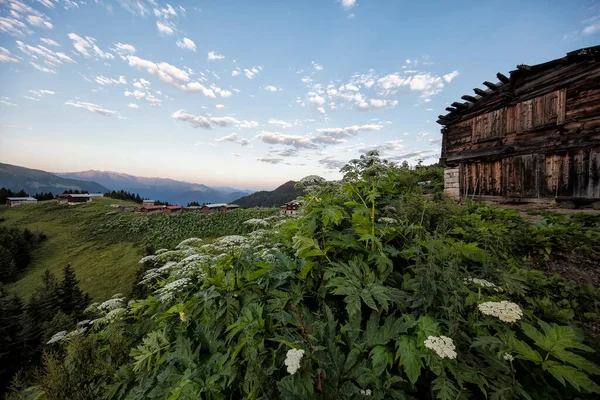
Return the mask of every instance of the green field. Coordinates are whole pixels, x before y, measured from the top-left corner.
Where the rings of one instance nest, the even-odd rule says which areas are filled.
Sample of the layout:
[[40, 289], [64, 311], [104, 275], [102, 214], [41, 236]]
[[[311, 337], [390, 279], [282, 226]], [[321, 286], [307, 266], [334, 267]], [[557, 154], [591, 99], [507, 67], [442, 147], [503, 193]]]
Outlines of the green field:
[[82, 289], [91, 295], [94, 300], [101, 300], [119, 292], [129, 292], [137, 270], [139, 260], [147, 250], [173, 246], [182, 240], [191, 237], [211, 238], [234, 233], [240, 233], [249, 228], [242, 223], [247, 219], [271, 215], [277, 211], [273, 209], [261, 209], [239, 210], [229, 214], [207, 215], [199, 213], [184, 213], [172, 216], [157, 214], [148, 216], [129, 212], [116, 211], [108, 206], [115, 203], [124, 204], [128, 202], [105, 198], [94, 198], [93, 203], [71, 206], [49, 201], [33, 205], [14, 207], [0, 207], [0, 224], [41, 231], [49, 237], [33, 251], [32, 262], [23, 276], [9, 288], [18, 294], [27, 298], [39, 283], [39, 279], [46, 269], [59, 276], [63, 267], [68, 263], [74, 267]]

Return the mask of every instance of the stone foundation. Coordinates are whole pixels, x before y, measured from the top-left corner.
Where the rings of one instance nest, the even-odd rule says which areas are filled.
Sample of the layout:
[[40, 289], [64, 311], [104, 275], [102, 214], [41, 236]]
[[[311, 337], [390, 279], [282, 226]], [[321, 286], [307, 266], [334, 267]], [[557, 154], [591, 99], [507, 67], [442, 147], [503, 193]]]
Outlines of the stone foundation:
[[459, 172], [459, 168], [458, 167], [454, 168], [445, 168], [444, 173], [444, 189], [445, 193], [451, 197], [456, 198], [460, 197]]

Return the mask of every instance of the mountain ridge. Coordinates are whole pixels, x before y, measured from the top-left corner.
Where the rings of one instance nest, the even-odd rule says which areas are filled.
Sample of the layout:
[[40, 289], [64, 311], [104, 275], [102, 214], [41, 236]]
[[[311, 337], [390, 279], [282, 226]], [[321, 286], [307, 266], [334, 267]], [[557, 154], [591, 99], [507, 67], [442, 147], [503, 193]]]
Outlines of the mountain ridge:
[[295, 188], [296, 181], [291, 180], [270, 191], [259, 191], [246, 196], [244, 196], [233, 201], [233, 203], [237, 204], [244, 208], [257, 207], [278, 207], [300, 196], [304, 196], [304, 190]]

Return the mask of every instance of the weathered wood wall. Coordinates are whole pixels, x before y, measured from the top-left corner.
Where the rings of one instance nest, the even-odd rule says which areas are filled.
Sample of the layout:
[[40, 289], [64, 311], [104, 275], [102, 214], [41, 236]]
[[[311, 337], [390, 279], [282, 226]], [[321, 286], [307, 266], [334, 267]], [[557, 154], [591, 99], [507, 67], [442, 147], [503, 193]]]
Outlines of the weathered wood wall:
[[565, 197], [600, 198], [600, 60], [588, 57], [571, 62], [558, 60], [535, 67], [532, 72], [516, 71], [511, 76], [510, 83], [503, 85], [491, 94], [481, 98], [469, 107], [449, 114], [448, 118], [453, 118], [451, 122], [444, 121], [441, 162], [448, 168], [459, 168], [459, 186], [461, 195], [517, 197], [522, 198], [542, 198]]

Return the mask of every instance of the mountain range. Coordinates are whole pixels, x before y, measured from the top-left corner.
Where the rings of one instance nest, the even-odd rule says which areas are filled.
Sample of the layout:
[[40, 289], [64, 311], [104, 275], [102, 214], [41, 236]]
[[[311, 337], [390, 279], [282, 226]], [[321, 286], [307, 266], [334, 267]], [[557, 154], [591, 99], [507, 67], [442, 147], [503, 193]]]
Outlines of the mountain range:
[[295, 187], [296, 181], [289, 181], [272, 191], [259, 191], [232, 201], [244, 208], [257, 207], [278, 207], [305, 194], [303, 191]]
[[190, 183], [171, 179], [139, 177], [123, 173], [91, 170], [78, 172], [60, 173], [53, 173], [6, 164], [0, 164], [0, 186], [16, 191], [23, 189], [30, 194], [41, 192], [50, 192], [57, 194], [69, 189], [103, 193], [113, 190], [123, 190], [139, 194], [143, 198], [165, 201], [173, 204], [186, 205], [190, 202], [195, 201], [199, 203], [211, 203], [230, 202], [234, 199], [253, 193], [253, 191], [243, 190], [227, 187], [210, 187], [202, 184]]

